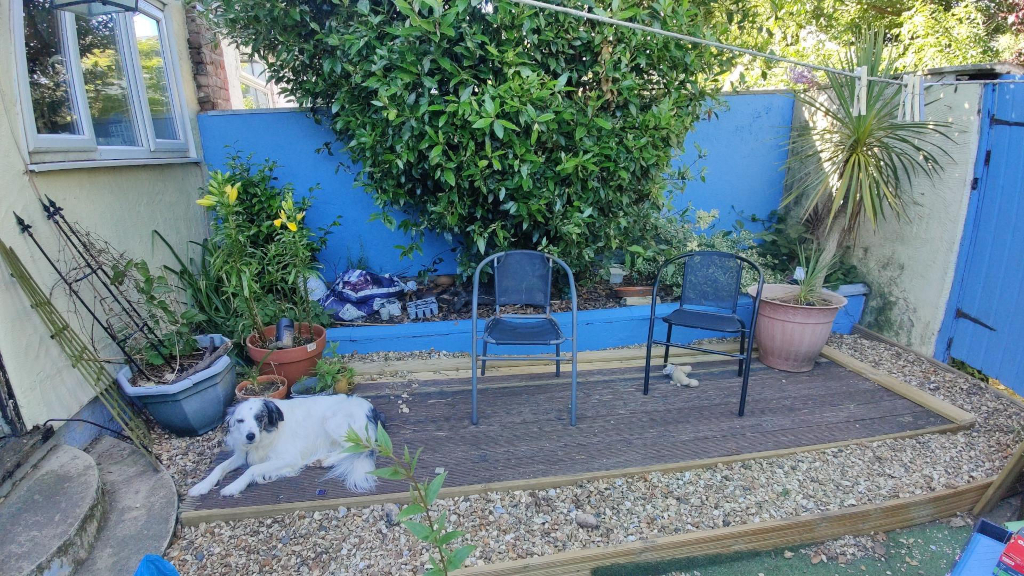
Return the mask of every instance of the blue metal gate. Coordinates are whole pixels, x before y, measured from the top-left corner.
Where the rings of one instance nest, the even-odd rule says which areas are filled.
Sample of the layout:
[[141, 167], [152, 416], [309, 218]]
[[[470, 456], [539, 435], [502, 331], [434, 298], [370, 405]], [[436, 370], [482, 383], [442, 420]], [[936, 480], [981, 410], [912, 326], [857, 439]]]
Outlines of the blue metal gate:
[[957, 267], [943, 328], [936, 344], [936, 356], [943, 360], [955, 357], [980, 370], [1020, 393], [1024, 393], [1024, 84], [999, 84], [986, 86], [978, 159]]

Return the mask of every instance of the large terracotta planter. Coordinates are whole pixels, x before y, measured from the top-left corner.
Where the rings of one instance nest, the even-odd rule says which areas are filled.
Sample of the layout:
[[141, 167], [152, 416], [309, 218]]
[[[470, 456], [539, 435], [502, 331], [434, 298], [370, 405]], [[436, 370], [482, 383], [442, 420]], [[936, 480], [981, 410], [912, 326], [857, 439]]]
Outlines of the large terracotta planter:
[[[763, 289], [755, 332], [755, 340], [758, 348], [760, 361], [767, 366], [780, 370], [792, 372], [805, 372], [812, 369], [831, 332], [832, 326], [839, 309], [848, 303], [845, 297], [825, 289], [823, 296], [833, 305], [821, 306], [801, 306], [773, 301], [794, 294], [798, 291], [798, 286], [785, 284], [766, 284]], [[747, 290], [753, 298], [756, 293], [756, 285]]]
[[614, 288], [614, 293], [616, 296], [621, 298], [626, 297], [648, 297], [652, 295], [653, 291], [653, 286], [620, 286]]
[[[310, 344], [293, 348], [270, 351], [255, 345], [255, 334], [249, 336], [246, 340], [247, 351], [250, 358], [257, 364], [263, 362], [260, 372], [264, 375], [278, 375], [283, 377], [287, 380], [289, 388], [297, 381], [303, 377], [312, 375], [315, 365], [324, 353], [326, 341], [326, 331], [322, 326], [314, 325], [312, 334], [316, 340]], [[276, 326], [267, 326], [263, 332], [265, 340], [272, 340], [276, 335]], [[310, 335], [308, 323], [302, 323], [296, 326], [296, 333], [305, 336]]]

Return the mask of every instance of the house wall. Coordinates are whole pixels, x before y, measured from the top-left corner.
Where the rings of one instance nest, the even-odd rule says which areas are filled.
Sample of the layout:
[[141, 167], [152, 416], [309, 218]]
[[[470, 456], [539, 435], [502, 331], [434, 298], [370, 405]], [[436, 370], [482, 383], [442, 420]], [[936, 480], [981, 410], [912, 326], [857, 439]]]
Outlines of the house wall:
[[969, 200], [979, 136], [982, 87], [978, 85], [934, 86], [926, 88], [926, 119], [951, 122], [953, 129], [948, 133], [954, 140], [938, 142], [949, 154], [943, 173], [932, 181], [922, 177], [913, 183], [906, 219], [900, 222], [891, 217], [874, 230], [867, 224], [860, 230], [855, 246], [855, 260], [872, 289], [862, 324], [898, 341], [927, 356], [933, 353], [951, 288]]
[[[447, 252], [451, 247], [442, 237], [428, 235], [422, 255], [402, 261], [395, 246], [409, 241], [405, 235], [368, 218], [377, 210], [371, 197], [354, 184], [355, 168], [348, 166], [348, 157], [339, 151], [331, 155], [314, 153], [316, 149], [335, 140], [330, 128], [315, 123], [306, 112], [291, 110], [238, 110], [203, 113], [198, 117], [203, 144], [210, 167], [221, 170], [229, 147], [253, 154], [255, 159], [271, 158], [280, 162], [279, 181], [293, 183], [299, 192], [319, 184], [314, 207], [306, 216], [314, 227], [342, 216], [342, 225], [331, 237], [321, 257], [328, 280], [364, 255], [371, 268], [379, 271], [415, 274], [437, 254]], [[691, 181], [683, 194], [672, 199], [678, 209], [689, 203], [702, 210], [719, 209], [722, 215], [719, 226], [729, 227], [737, 217], [764, 216], [779, 205], [783, 189], [782, 165], [786, 157], [785, 144], [793, 114], [793, 98], [786, 93], [764, 92], [725, 96], [725, 108], [715, 117], [698, 123], [676, 165], [691, 165], [695, 175], [706, 166], [705, 181]], [[439, 268], [441, 273], [455, 272], [455, 259], [449, 254]], [[697, 145], [708, 153], [705, 159], [697, 160]]]
[[[67, 217], [101, 236], [132, 257], [145, 258], [152, 264], [171, 263], [168, 253], [154, 242], [152, 229], [159, 229], [175, 247], [183, 251], [189, 241], [204, 238], [207, 229], [204, 211], [193, 203], [206, 176], [198, 161], [152, 165], [68, 169], [28, 173], [24, 160], [26, 153], [14, 74], [1, 74], [0, 79], [0, 100], [4, 111], [0, 118], [0, 236], [19, 256], [39, 284], [48, 289], [58, 279], [29, 239], [17, 231], [12, 212], [16, 212], [34, 225], [33, 232], [49, 254], [58, 253], [56, 232], [45, 218], [29, 179], [33, 180], [40, 194], [48, 195], [65, 208]], [[0, 347], [15, 395], [26, 424], [30, 427], [51, 418], [70, 418], [95, 396], [48, 333], [6, 269], [0, 275]], [[170, 2], [165, 8], [165, 17], [174, 42], [192, 129], [198, 142], [195, 120], [198, 106], [190, 71], [184, 11], [181, 2]], [[11, 0], [0, 0], [0, 70], [14, 70], [15, 56], [11, 34]], [[67, 304], [59, 287], [51, 294], [59, 310], [65, 310]]]

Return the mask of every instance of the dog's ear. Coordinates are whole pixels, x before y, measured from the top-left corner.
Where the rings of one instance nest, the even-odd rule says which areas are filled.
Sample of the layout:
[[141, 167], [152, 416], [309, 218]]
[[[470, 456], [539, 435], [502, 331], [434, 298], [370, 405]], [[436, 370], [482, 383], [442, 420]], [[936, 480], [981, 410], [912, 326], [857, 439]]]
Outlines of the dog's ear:
[[264, 431], [271, 431], [277, 428], [278, 424], [284, 420], [284, 416], [283, 413], [276, 403], [269, 400], [264, 400], [264, 409], [266, 412], [266, 419], [264, 427]]
[[236, 405], [231, 405], [233, 406], [228, 407], [225, 413], [224, 422], [230, 430], [232, 426], [234, 421], [233, 417], [236, 409]]

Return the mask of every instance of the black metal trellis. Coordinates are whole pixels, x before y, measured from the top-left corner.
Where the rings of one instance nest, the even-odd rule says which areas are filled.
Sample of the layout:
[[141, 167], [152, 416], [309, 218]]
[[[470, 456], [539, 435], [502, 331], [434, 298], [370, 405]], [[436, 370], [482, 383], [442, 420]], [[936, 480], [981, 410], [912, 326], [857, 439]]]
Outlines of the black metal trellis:
[[87, 303], [77, 288], [77, 283], [86, 278], [87, 275], [75, 280], [68, 279], [55, 262], [41, 245], [32, 232], [32, 226], [25, 221], [19, 214], [14, 214], [20, 232], [27, 235], [46, 260], [62, 282], [93, 319], [106, 333], [137, 372], [143, 372], [142, 368], [134, 358], [127, 350], [124, 343], [131, 334], [123, 338], [119, 338], [99, 317], [93, 309]]
[[39, 200], [48, 219], [53, 223], [61, 235], [87, 268], [88, 272], [75, 279], [76, 284], [92, 276], [97, 281], [135, 327], [135, 331], [123, 337], [125, 341], [140, 333], [153, 344], [151, 348], [158, 354], [165, 363], [169, 363], [169, 359], [164, 355], [159, 346], [160, 338], [127, 296], [114, 284], [113, 279], [98, 257], [90, 251], [88, 244], [78, 233], [64, 215], [64, 209], [47, 195], [46, 202]]

